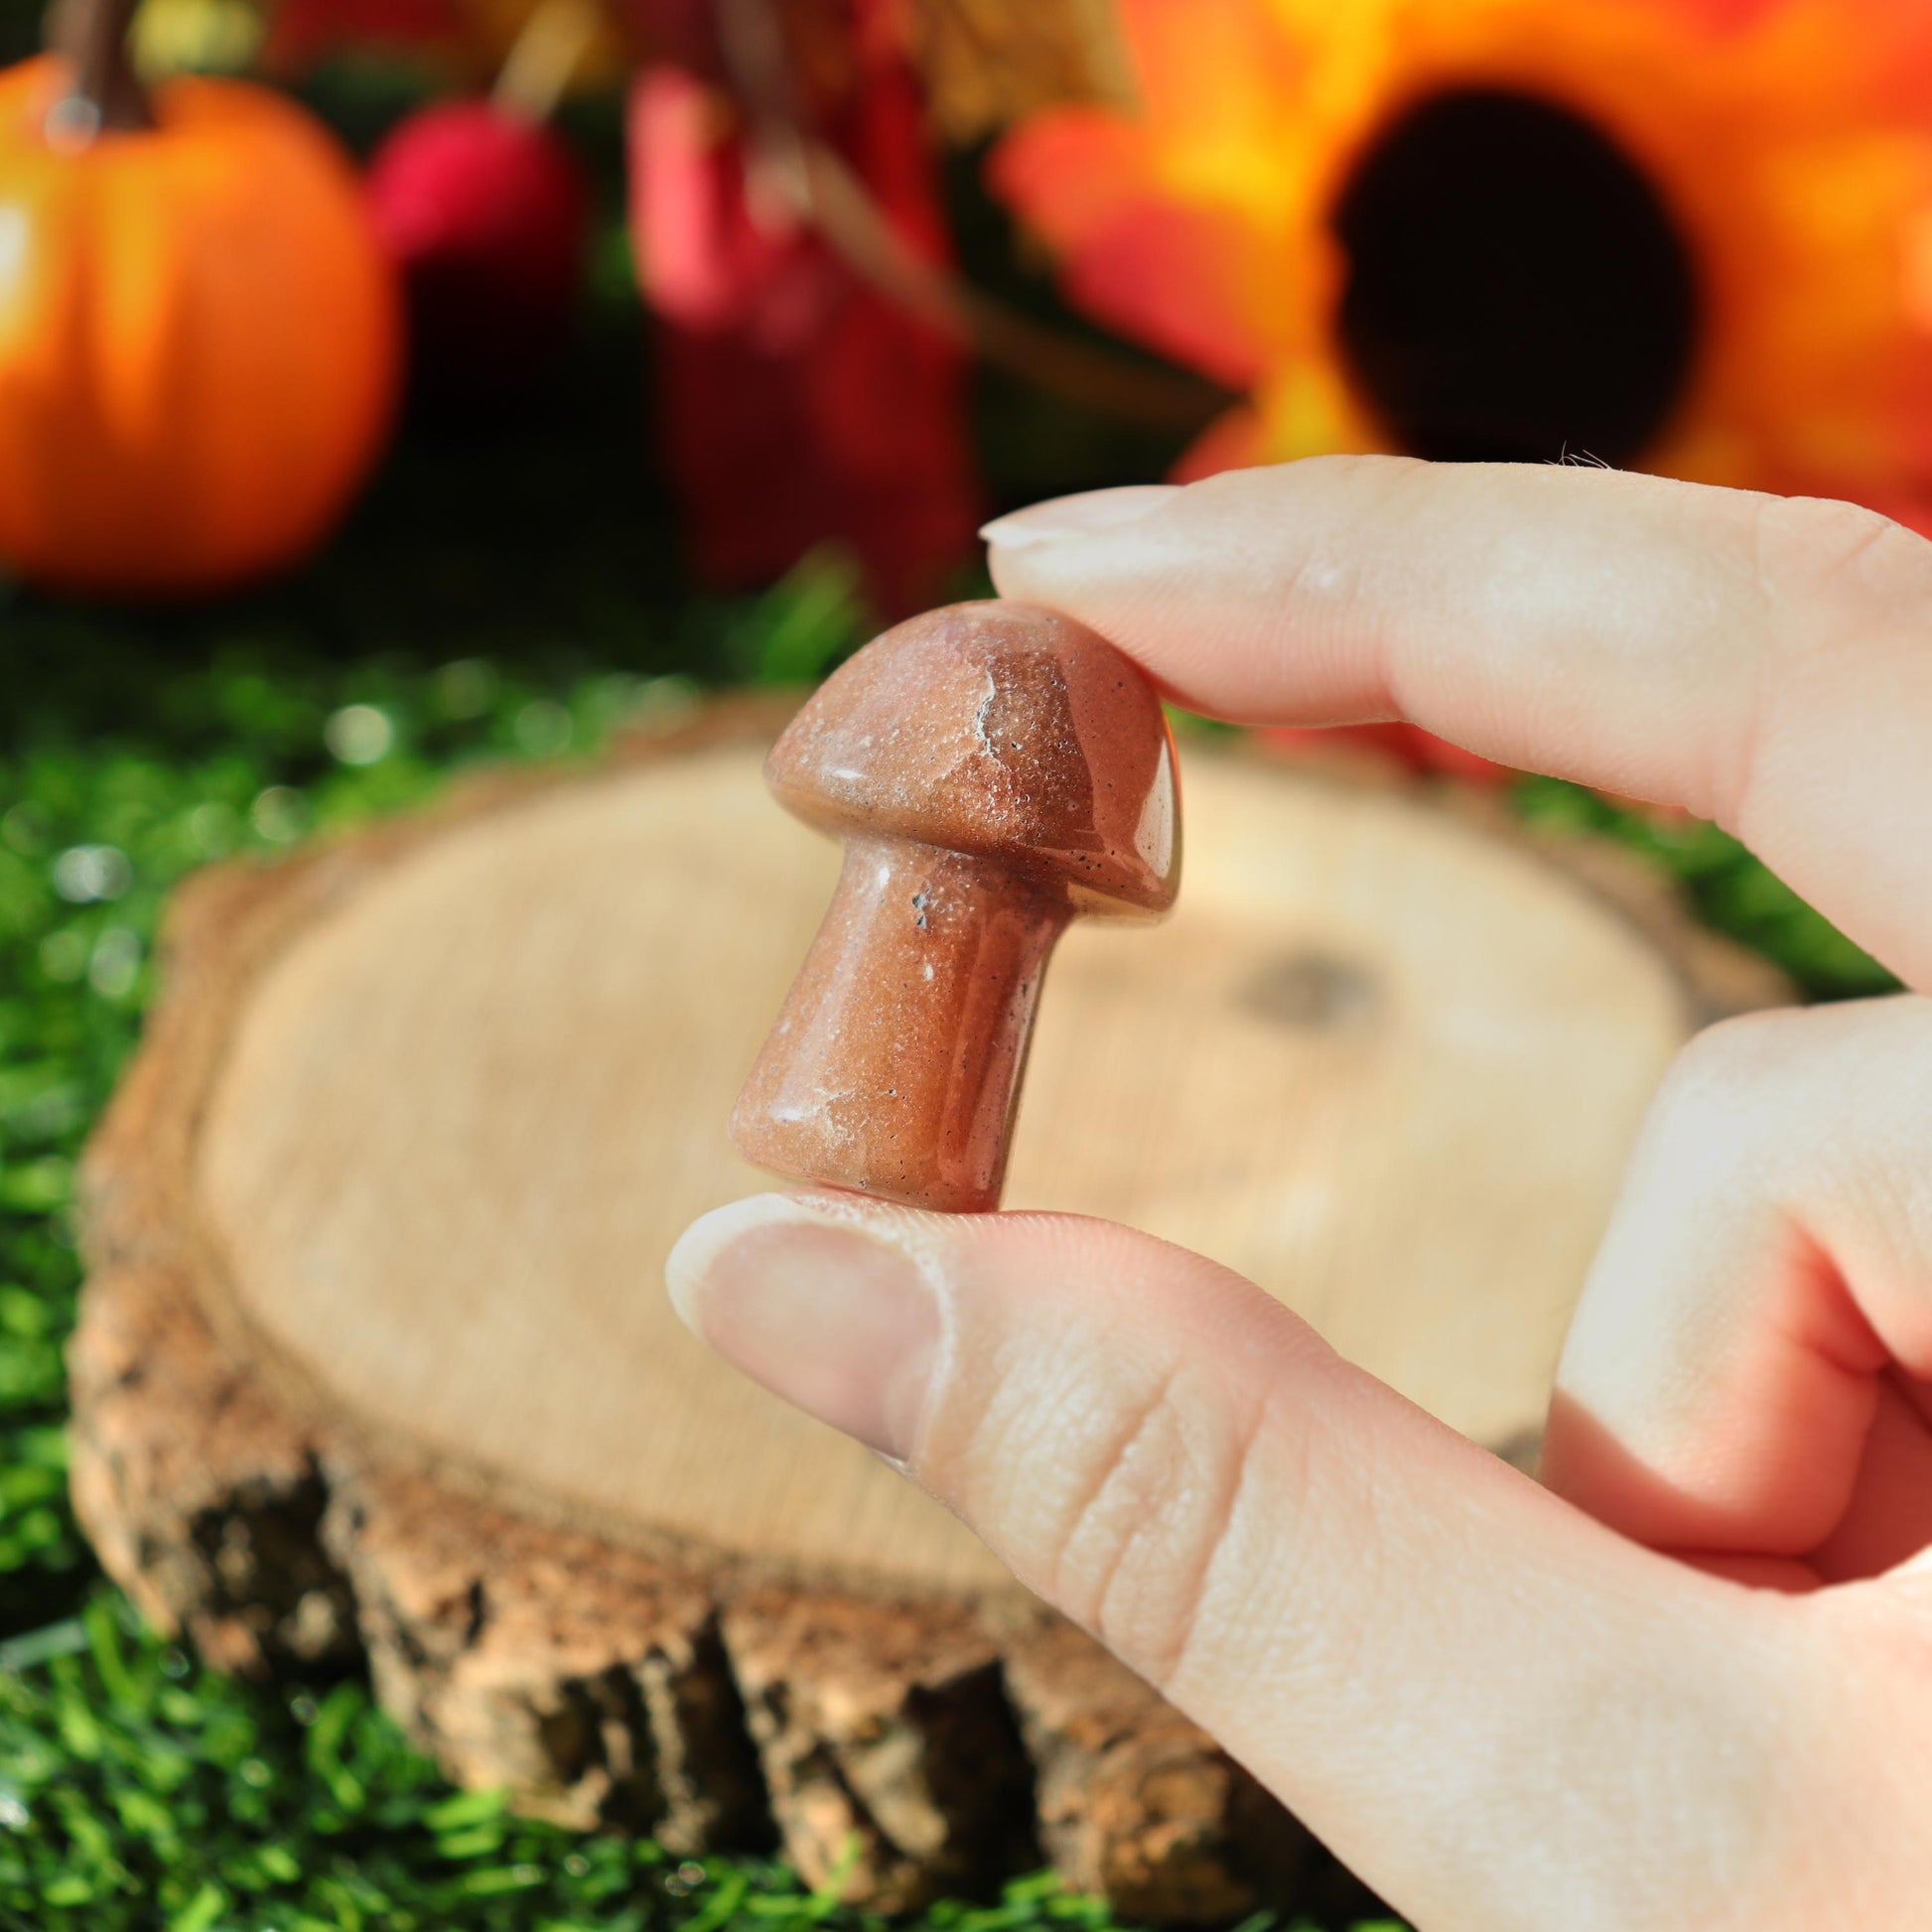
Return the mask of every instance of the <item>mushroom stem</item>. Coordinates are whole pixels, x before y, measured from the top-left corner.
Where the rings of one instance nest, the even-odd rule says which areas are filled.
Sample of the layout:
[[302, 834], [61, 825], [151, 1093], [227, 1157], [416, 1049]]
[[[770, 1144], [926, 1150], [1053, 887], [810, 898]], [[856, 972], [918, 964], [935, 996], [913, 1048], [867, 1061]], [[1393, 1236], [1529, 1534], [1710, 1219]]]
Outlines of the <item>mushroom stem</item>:
[[997, 861], [900, 840], [865, 836], [848, 842], [840, 884], [811, 950], [734, 1111], [731, 1137], [747, 1158], [775, 1171], [847, 1185], [913, 1205], [948, 1211], [983, 1211], [998, 1204], [1011, 1123], [1041, 978], [1052, 947], [1072, 915], [1065, 895], [1019, 876]]

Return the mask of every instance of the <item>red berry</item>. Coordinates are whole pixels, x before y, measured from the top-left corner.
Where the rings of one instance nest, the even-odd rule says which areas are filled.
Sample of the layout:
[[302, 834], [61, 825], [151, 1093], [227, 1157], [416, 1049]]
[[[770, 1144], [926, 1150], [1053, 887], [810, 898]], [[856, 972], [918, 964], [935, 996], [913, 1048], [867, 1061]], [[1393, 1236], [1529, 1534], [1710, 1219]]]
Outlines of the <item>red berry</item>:
[[457, 405], [504, 399], [529, 386], [569, 333], [581, 284], [589, 218], [589, 187], [575, 155], [553, 130], [478, 100], [435, 105], [407, 117], [387, 137], [371, 161], [366, 190], [376, 230], [402, 273], [410, 310], [413, 384], [426, 402]]

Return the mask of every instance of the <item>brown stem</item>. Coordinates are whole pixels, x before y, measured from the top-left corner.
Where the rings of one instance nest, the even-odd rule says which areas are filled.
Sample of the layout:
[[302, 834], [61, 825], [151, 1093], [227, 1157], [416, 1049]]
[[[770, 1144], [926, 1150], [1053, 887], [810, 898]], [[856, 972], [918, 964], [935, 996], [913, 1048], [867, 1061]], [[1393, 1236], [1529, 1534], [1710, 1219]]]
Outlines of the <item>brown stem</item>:
[[538, 0], [516, 37], [498, 72], [491, 98], [498, 110], [536, 125], [548, 122], [604, 25], [599, 0]]
[[783, 1011], [738, 1102], [731, 1133], [742, 1154], [772, 1170], [944, 1211], [982, 1211], [997, 1205], [1033, 1016], [1047, 957], [1071, 914], [1067, 900], [1018, 877], [995, 861], [899, 840], [856, 838], [849, 842], [839, 888]]
[[133, 68], [127, 44], [134, 0], [57, 0], [49, 21], [51, 48], [67, 62], [71, 78], [67, 90], [48, 112], [47, 127], [50, 137], [62, 145], [84, 145], [100, 133], [143, 131], [155, 126], [151, 101]]
[[1156, 427], [1197, 432], [1234, 400], [1228, 392], [1200, 377], [1152, 367], [1033, 321], [910, 249], [861, 179], [826, 143], [811, 132], [790, 71], [782, 27], [771, 0], [719, 0], [720, 42], [733, 86], [744, 101], [776, 185], [852, 270], [880, 292], [969, 347], [987, 363], [1093, 409]]
[[1033, 320], [916, 255], [902, 240], [855, 172], [823, 142], [808, 141], [803, 149], [807, 214], [847, 263], [884, 293], [966, 344], [988, 363], [1090, 408], [1155, 427], [1197, 431], [1234, 401], [1228, 393], [1202, 378], [1144, 365]]

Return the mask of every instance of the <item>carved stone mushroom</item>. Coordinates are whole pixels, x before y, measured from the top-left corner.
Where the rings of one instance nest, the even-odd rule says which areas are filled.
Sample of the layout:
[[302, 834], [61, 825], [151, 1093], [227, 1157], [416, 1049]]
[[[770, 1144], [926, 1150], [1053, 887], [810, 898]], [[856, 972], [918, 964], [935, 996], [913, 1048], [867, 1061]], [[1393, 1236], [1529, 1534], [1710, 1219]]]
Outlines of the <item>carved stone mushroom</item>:
[[845, 842], [845, 864], [830, 909], [733, 1113], [732, 1138], [747, 1159], [779, 1172], [947, 1212], [997, 1206], [1039, 983], [1054, 943], [1074, 916], [1156, 917], [1173, 903], [1177, 884], [1178, 830], [1173, 743], [1158, 699], [1141, 671], [1099, 635], [1068, 618], [1034, 606], [981, 601], [923, 614], [879, 637], [830, 678], [779, 739], [766, 764], [766, 780], [788, 811]]

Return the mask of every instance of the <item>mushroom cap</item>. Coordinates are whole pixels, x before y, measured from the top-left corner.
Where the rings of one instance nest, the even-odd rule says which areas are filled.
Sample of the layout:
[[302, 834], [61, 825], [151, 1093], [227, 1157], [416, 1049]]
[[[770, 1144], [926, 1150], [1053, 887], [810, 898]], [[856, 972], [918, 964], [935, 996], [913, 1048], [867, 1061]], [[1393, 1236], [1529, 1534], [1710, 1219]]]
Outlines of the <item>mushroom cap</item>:
[[1026, 604], [982, 600], [931, 611], [889, 629], [842, 666], [803, 708], [775, 745], [765, 765], [766, 780], [788, 811], [835, 836], [898, 839], [995, 859], [1015, 874], [1066, 895], [1076, 912], [1120, 915], [1166, 911], [1176, 891], [1179, 850], [1173, 750], [1162, 705], [1141, 670], [1097, 633], [1056, 612]]

